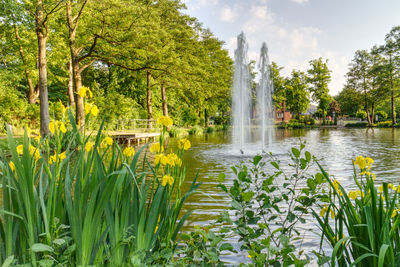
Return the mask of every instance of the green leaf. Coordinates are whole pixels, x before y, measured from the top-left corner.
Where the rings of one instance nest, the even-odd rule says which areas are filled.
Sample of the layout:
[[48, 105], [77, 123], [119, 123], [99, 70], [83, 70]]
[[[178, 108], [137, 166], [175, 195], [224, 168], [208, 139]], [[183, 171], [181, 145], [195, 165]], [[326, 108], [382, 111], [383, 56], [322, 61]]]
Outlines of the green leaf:
[[291, 151], [292, 149], [292, 153], [297, 159], [300, 155], [300, 151], [296, 148], [292, 147]]
[[258, 163], [262, 160], [262, 156], [258, 155], [256, 155], [253, 159], [253, 163], [255, 166], [259, 164]]
[[228, 243], [224, 243], [220, 246], [219, 250], [222, 251], [227, 251], [225, 250], [232, 251], [234, 250], [234, 246], [233, 248], [232, 244]]
[[2, 267], [8, 267], [12, 265], [10, 264], [12, 264], [14, 260], [14, 256], [12, 255], [8, 257], [7, 257], [3, 264], [2, 263]]
[[251, 200], [254, 195], [254, 192], [250, 191], [251, 192], [246, 192], [242, 194], [243, 198], [243, 200], [247, 202]]
[[36, 243], [32, 245], [31, 249], [32, 251], [37, 253], [40, 252], [46, 252], [44, 251], [50, 252], [54, 252], [54, 249], [51, 247], [45, 244], [40, 243]]
[[56, 239], [52, 242], [55, 244], [60, 246], [61, 245], [65, 244], [67, 242], [63, 239]]
[[304, 170], [307, 166], [308, 162], [303, 158], [300, 159], [301, 169]]
[[225, 173], [220, 173], [218, 177], [218, 182], [222, 183], [223, 182], [224, 182], [226, 177]]
[[240, 181], [245, 181], [246, 175], [246, 173], [242, 171], [240, 173], [239, 171], [238, 178]]
[[378, 266], [379, 267], [383, 267], [384, 265], [384, 263], [386, 252], [389, 247], [389, 245], [385, 244], [383, 244], [380, 249], [379, 255]]
[[276, 169], [280, 169], [279, 165], [275, 162], [271, 162], [271, 166], [272, 164]]
[[311, 157], [311, 153], [307, 151], [305, 153], [305, 157], [308, 163], [309, 161], [310, 163]]
[[233, 200], [231, 204], [233, 208], [237, 210], [241, 210], [242, 208], [241, 204], [235, 200]]

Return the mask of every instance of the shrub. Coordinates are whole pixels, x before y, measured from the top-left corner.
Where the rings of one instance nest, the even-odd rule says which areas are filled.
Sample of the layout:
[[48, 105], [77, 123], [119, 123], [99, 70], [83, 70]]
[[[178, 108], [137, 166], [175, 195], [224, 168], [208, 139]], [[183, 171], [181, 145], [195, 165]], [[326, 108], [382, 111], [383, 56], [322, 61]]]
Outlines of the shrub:
[[378, 127], [383, 128], [392, 127], [392, 121], [381, 121], [383, 122], [379, 122], [375, 125]]
[[357, 122], [353, 123], [349, 123], [345, 124], [345, 127], [366, 127], [370, 126], [368, 124], [368, 122]]
[[358, 112], [357, 110], [356, 117], [363, 120], [365, 120], [367, 117], [367, 113], [365, 111], [361, 110], [359, 110]]
[[374, 114], [378, 116], [378, 120], [379, 122], [383, 121], [387, 119], [388, 115], [385, 111], [376, 111], [378, 112], [374, 112], [376, 113]]
[[[303, 266], [309, 262], [308, 256], [302, 256], [301, 248], [295, 246], [294, 241], [301, 236], [299, 225], [305, 223], [305, 217], [318, 198], [320, 189], [324, 180], [319, 176], [308, 175], [308, 170], [313, 162], [313, 158], [309, 152], [303, 150], [305, 145], [301, 144], [300, 149], [292, 148], [290, 155], [292, 171], [284, 170], [279, 166], [279, 161], [273, 158], [267, 161], [260, 155], [255, 156], [248, 164], [242, 163], [232, 168], [236, 176], [229, 190], [223, 183], [225, 176], [220, 174], [219, 181], [219, 187], [232, 198], [231, 207], [235, 214], [230, 215], [226, 211], [224, 216], [226, 223], [231, 225], [231, 230], [239, 237], [240, 245], [240, 250], [248, 252], [254, 266]], [[274, 171], [266, 173], [267, 166], [271, 167]]]
[[199, 135], [203, 134], [204, 131], [202, 127], [200, 126], [196, 126], [192, 127], [189, 131], [189, 134], [192, 135]]
[[189, 134], [187, 129], [178, 127], [173, 127], [168, 131], [171, 138], [172, 137], [179, 137], [184, 136]]

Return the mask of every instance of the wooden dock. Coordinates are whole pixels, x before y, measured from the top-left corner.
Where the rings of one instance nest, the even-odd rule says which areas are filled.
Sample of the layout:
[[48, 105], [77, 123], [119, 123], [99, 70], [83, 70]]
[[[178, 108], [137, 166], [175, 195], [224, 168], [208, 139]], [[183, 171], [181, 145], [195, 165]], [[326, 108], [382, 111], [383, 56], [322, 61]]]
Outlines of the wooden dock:
[[140, 132], [142, 133], [134, 132], [114, 132], [109, 134], [111, 136], [120, 144], [127, 144], [128, 146], [143, 143], [147, 143], [151, 141], [156, 141], [156, 138], [162, 135], [158, 132], [150, 132], [152, 133], [146, 132]]

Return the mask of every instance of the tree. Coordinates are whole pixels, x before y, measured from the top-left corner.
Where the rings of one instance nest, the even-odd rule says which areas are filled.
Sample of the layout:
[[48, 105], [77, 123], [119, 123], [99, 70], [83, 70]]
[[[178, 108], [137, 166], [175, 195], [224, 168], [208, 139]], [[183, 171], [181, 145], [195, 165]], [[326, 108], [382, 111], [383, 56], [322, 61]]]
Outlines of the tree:
[[49, 124], [50, 120], [49, 111], [48, 97], [47, 80], [47, 58], [46, 54], [47, 50], [47, 39], [49, 35], [49, 26], [48, 24], [51, 16], [59, 10], [63, 1], [47, 1], [45, 5], [43, 0], [38, 0], [34, 2], [35, 9], [34, 15], [36, 23], [36, 30], [38, 45], [38, 58], [39, 80], [40, 113], [40, 132], [43, 137], [49, 134]]
[[274, 106], [277, 108], [282, 109], [283, 112], [285, 112], [285, 108], [286, 104], [285, 105], [286, 99], [286, 95], [285, 78], [279, 73], [282, 71], [283, 67], [279, 67], [275, 62], [272, 62], [271, 67], [271, 77], [273, 81], [274, 92], [273, 93]]
[[307, 111], [309, 104], [309, 93], [307, 79], [305, 73], [300, 71], [293, 70], [290, 78], [286, 82], [286, 96], [287, 108], [292, 112], [296, 113], [298, 118], [300, 117], [301, 113]]
[[361, 93], [357, 91], [354, 87], [347, 85], [346, 85], [340, 93], [336, 96], [333, 98], [337, 101], [341, 108], [341, 114], [344, 115], [355, 116], [356, 112], [361, 108], [362, 108], [362, 104], [360, 104], [363, 100]]
[[318, 59], [314, 59], [309, 62], [311, 68], [307, 70], [307, 80], [310, 84], [310, 91], [312, 94], [312, 98], [314, 101], [319, 103], [319, 107], [323, 112], [323, 123], [325, 123], [326, 112], [328, 108], [329, 104], [329, 91], [328, 84], [331, 79], [331, 72], [328, 68], [327, 64], [328, 60], [323, 61], [321, 57]]
[[400, 25], [392, 28], [390, 32], [386, 35], [385, 40], [385, 44], [381, 50], [386, 59], [386, 71], [388, 78], [391, 101], [392, 125], [395, 125], [396, 121], [395, 102], [396, 94], [398, 93], [399, 89], [400, 62]]

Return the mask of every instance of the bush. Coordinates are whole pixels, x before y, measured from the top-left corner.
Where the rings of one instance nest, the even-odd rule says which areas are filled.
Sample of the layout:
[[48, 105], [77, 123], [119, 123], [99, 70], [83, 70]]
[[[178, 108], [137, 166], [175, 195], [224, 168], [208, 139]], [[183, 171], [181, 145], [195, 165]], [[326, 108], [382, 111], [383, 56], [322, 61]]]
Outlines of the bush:
[[202, 127], [200, 126], [196, 126], [192, 127], [189, 131], [189, 134], [192, 135], [199, 135], [203, 134], [204, 131]]
[[356, 122], [354, 123], [349, 123], [345, 124], [345, 127], [359, 127], [361, 128], [370, 126], [368, 124], [368, 122]]
[[184, 128], [177, 127], [173, 127], [167, 132], [169, 132], [169, 136], [172, 137], [179, 137], [184, 136], [189, 134], [188, 130]]
[[[248, 164], [242, 163], [232, 168], [236, 176], [229, 190], [224, 183], [225, 175], [219, 175], [219, 186], [231, 199], [231, 209], [234, 213], [230, 215], [228, 211], [224, 213], [225, 222], [230, 225], [230, 230], [240, 238], [240, 250], [247, 252], [252, 262], [252, 266], [305, 266], [310, 260], [309, 256], [304, 256], [294, 243], [296, 239], [301, 238], [300, 229], [310, 209], [318, 199], [320, 190], [324, 181], [321, 177], [308, 174], [308, 170], [314, 160], [311, 154], [303, 150], [305, 145], [301, 144], [300, 149], [293, 147], [290, 154], [291, 162], [291, 169], [282, 170], [275, 158], [266, 159], [259, 155], [255, 156]], [[267, 174], [266, 170], [271, 170]]]
[[375, 126], [382, 128], [385, 128], [392, 127], [392, 121], [381, 121], [383, 122], [378, 122]]
[[388, 115], [385, 111], [376, 111], [378, 112], [374, 112], [376, 113], [374, 114], [378, 116], [378, 120], [379, 122], [383, 121], [387, 119]]
[[363, 120], [365, 120], [367, 117], [367, 113], [365, 111], [361, 110], [359, 110], [358, 112], [357, 110], [356, 117]]

